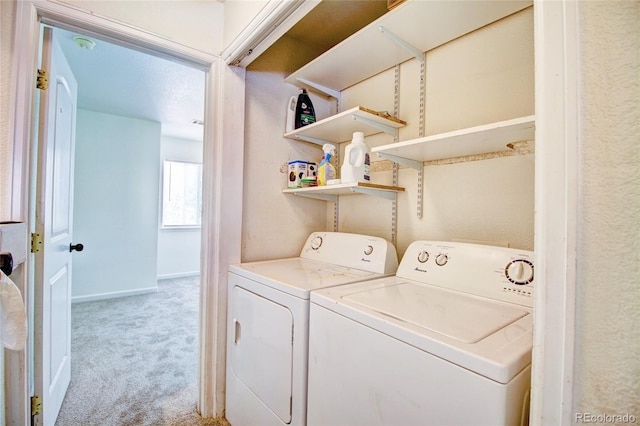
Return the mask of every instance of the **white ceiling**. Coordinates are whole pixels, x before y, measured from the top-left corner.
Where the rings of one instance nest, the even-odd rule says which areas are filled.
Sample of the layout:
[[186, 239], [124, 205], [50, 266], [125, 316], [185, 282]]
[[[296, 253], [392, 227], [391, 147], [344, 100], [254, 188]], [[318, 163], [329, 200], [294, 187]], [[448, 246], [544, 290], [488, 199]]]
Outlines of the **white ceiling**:
[[[136, 50], [90, 37], [96, 44], [92, 50], [81, 49], [74, 41], [74, 36], [79, 35], [56, 27], [55, 32], [78, 83], [78, 107], [107, 113], [145, 119], [162, 123], [163, 134], [190, 139], [202, 140], [203, 126], [191, 124], [191, 120], [204, 120], [205, 75], [204, 71]], [[288, 35], [326, 50], [387, 11], [387, 0], [343, 1], [323, 1], [289, 31]]]
[[78, 83], [78, 104], [80, 108], [113, 114], [145, 119], [162, 123], [162, 133], [170, 136], [202, 140], [203, 126], [190, 123], [193, 119], [204, 120], [204, 107], [205, 73], [200, 70], [145, 53], [90, 37], [96, 43], [94, 48], [90, 50], [83, 49], [76, 45], [74, 38], [77, 34], [60, 29], [54, 29], [57, 37]]

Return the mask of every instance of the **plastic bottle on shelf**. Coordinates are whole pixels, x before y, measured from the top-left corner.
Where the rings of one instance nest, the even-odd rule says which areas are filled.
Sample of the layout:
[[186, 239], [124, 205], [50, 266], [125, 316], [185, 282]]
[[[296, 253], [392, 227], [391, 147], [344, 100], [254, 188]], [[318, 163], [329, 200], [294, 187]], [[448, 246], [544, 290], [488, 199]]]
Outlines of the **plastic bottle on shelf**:
[[307, 125], [312, 124], [316, 121], [315, 111], [312, 103], [310, 98], [307, 93], [306, 89], [302, 89], [297, 99], [295, 114], [295, 127], [296, 129]]
[[295, 128], [295, 121], [297, 101], [297, 96], [292, 96], [289, 101], [287, 105], [286, 121], [285, 128], [285, 133], [292, 132]]
[[353, 135], [352, 142], [345, 147], [344, 161], [341, 170], [341, 183], [362, 182], [370, 182], [370, 151], [364, 140], [364, 136], [363, 132], [354, 132]]
[[323, 149], [324, 155], [318, 169], [318, 185], [327, 185], [327, 181], [335, 179], [336, 175], [336, 171], [334, 166], [330, 162], [332, 156], [334, 156], [336, 151], [336, 147], [331, 144], [324, 144]]

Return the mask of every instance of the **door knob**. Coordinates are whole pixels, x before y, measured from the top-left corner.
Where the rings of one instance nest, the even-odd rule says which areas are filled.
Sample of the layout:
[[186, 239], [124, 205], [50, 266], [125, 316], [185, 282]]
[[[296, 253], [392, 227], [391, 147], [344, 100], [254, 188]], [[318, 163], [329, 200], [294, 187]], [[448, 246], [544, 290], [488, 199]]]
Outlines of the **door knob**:
[[9, 252], [3, 252], [1, 253], [0, 254], [0, 270], [5, 273], [4, 274], [8, 276], [12, 274], [13, 268], [13, 257], [11, 253]]
[[84, 248], [83, 244], [79, 243], [77, 244], [70, 244], [69, 249], [70, 252], [74, 251], [74, 250], [79, 252], [83, 251]]

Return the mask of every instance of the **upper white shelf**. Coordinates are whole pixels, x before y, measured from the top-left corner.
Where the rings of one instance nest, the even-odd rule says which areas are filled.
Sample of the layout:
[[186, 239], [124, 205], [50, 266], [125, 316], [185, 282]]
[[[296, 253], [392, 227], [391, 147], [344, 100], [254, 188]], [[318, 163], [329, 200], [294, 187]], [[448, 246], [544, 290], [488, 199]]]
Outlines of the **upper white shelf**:
[[409, 0], [390, 11], [289, 76], [284, 81], [300, 87], [307, 86], [306, 80], [337, 92], [341, 91], [376, 74], [414, 57], [413, 53], [392, 41], [393, 35], [418, 51], [425, 52], [461, 36], [533, 5], [533, 0], [522, 0], [434, 1]]
[[396, 192], [403, 192], [405, 189], [401, 187], [382, 185], [360, 182], [355, 182], [351, 183], [342, 183], [331, 185], [319, 186], [303, 188], [291, 188], [281, 191], [284, 193], [291, 193], [300, 196], [328, 201], [336, 202], [339, 195], [350, 195], [363, 194], [394, 200]]
[[381, 113], [359, 106], [355, 107], [314, 123], [284, 134], [285, 138], [297, 140], [303, 140], [319, 144], [323, 144], [328, 142], [339, 143], [351, 140], [354, 132], [361, 131], [366, 136], [382, 132], [386, 132], [392, 134], [399, 128], [405, 126], [406, 122], [385, 114]]
[[384, 158], [421, 170], [422, 162], [426, 161], [503, 151], [509, 149], [508, 144], [521, 141], [533, 140], [535, 136], [535, 115], [518, 118], [474, 127], [415, 139], [372, 148], [371, 151]]

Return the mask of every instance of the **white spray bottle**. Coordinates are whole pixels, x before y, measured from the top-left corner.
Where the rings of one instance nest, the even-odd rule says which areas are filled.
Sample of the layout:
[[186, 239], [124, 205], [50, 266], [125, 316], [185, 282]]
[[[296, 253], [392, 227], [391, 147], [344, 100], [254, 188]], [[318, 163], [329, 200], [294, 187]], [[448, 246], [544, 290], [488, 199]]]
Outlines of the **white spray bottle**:
[[341, 179], [342, 183], [361, 182], [370, 182], [370, 151], [364, 140], [364, 136], [363, 132], [354, 132], [353, 135], [352, 142], [345, 147], [344, 161], [341, 170]]
[[327, 185], [327, 181], [335, 179], [336, 175], [336, 171], [334, 166], [330, 162], [331, 157], [335, 155], [336, 151], [336, 147], [331, 144], [324, 144], [323, 149], [324, 155], [318, 169], [318, 185]]

